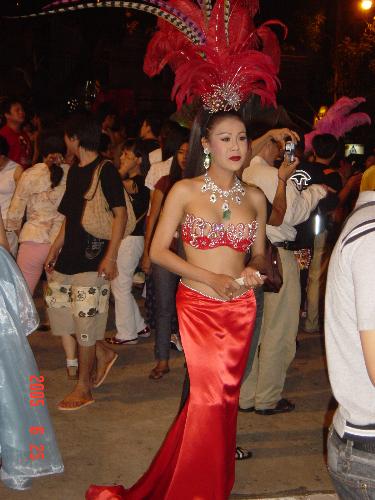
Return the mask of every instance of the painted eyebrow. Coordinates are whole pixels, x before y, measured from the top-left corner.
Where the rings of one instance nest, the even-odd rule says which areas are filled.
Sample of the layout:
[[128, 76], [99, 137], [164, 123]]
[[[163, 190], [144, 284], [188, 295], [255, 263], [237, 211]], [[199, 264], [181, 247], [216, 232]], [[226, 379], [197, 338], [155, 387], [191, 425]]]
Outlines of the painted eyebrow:
[[[222, 132], [219, 132], [215, 134], [218, 135], [223, 135], [225, 134], [230, 135], [234, 135], [230, 132], [225, 132], [226, 131]], [[245, 134], [246, 136], [246, 131], [242, 131], [240, 132], [239, 132], [235, 135]]]

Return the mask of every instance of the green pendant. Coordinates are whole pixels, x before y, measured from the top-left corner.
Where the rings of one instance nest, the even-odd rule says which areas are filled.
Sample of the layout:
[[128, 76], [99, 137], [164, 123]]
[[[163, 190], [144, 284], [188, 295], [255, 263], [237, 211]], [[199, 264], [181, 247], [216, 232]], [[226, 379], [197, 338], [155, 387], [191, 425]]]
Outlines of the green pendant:
[[223, 212], [223, 219], [225, 220], [229, 220], [231, 216], [231, 211], [228, 207], [228, 209], [224, 209]]

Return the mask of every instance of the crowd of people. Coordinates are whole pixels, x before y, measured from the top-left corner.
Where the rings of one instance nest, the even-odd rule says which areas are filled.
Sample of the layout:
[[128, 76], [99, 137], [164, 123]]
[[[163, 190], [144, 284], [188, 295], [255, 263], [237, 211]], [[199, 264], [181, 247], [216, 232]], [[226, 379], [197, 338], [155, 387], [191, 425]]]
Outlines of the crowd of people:
[[[328, 307], [324, 301], [330, 257], [336, 244], [334, 266], [340, 266], [337, 245], [347, 242], [340, 233], [348, 227], [346, 220], [358, 201], [375, 189], [375, 154], [370, 151], [360, 170], [341, 155], [340, 141], [328, 133], [314, 136], [311, 151], [304, 152], [303, 137], [288, 128], [272, 129], [259, 136], [242, 115], [234, 111], [198, 115], [191, 130], [155, 115], [145, 116], [136, 134], [129, 133], [114, 109], [104, 102], [96, 112], [74, 115], [65, 120], [36, 117], [28, 122], [21, 101], [9, 99], [2, 102], [3, 126], [0, 130], [0, 206], [5, 229], [2, 242], [15, 259], [31, 295], [42, 282], [49, 323], [42, 326], [61, 338], [66, 358], [67, 378], [77, 381], [74, 389], [57, 404], [60, 411], [76, 411], [94, 402], [93, 391], [104, 383], [120, 353], [114, 347], [134, 344], [155, 334], [155, 365], [148, 377], [158, 381], [168, 374], [171, 347], [185, 353], [187, 372], [181, 410], [150, 470], [126, 494], [126, 498], [195, 498], [197, 483], [201, 498], [218, 500], [228, 498], [234, 481], [234, 461], [249, 458], [252, 453], [237, 446], [235, 427], [237, 411], [267, 416], [293, 411], [296, 404], [282, 396], [288, 368], [295, 357], [299, 329], [313, 335], [323, 331], [326, 318], [330, 335], [328, 347], [337, 341], [337, 308], [350, 308], [340, 297], [350, 294], [348, 283], [329, 284]], [[276, 247], [282, 270], [282, 284], [277, 293], [263, 291], [267, 278], [266, 245]], [[340, 412], [330, 436], [330, 465], [335, 484], [341, 481], [332, 457], [344, 438], [351, 413]], [[358, 324], [358, 331], [373, 331], [374, 305], [368, 297], [371, 293], [365, 277], [360, 277], [360, 289], [369, 312]], [[337, 354], [328, 349], [329, 364], [341, 371], [343, 379], [333, 375], [333, 388], [345, 393], [345, 369], [351, 370]], [[116, 331], [113, 337], [106, 334], [110, 293], [114, 299]], [[133, 285], [140, 278], [144, 282], [145, 316], [133, 294]], [[362, 267], [367, 265], [374, 236], [369, 229], [368, 244], [361, 248]], [[198, 417], [206, 440], [199, 444], [194, 423]], [[186, 459], [192, 442], [197, 443], [194, 464]], [[86, 497], [95, 499], [103, 491], [92, 485]], [[288, 141], [297, 147], [293, 157], [284, 148]], [[371, 395], [373, 390], [366, 381], [363, 398]], [[351, 423], [368, 426], [362, 415]], [[362, 343], [372, 345], [372, 337], [366, 334]], [[337, 281], [341, 268], [335, 272], [331, 279]]]

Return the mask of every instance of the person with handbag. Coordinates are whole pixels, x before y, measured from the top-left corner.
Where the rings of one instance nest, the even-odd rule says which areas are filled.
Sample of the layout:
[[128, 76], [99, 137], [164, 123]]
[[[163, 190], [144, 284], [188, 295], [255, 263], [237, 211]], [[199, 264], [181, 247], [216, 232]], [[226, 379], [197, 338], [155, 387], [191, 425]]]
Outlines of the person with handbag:
[[145, 220], [148, 210], [150, 193], [145, 184], [145, 178], [141, 175], [142, 151], [137, 140], [128, 139], [125, 143], [120, 159], [119, 173], [123, 181], [124, 186], [127, 192], [132, 198], [132, 204], [136, 219], [136, 225], [134, 231], [122, 241], [119, 249], [117, 261], [118, 275], [111, 283], [112, 292], [115, 299], [115, 313], [117, 334], [113, 337], [106, 338], [107, 343], [117, 345], [137, 344], [139, 337], [144, 338], [149, 337], [151, 333], [142, 316], [136, 301], [132, 294], [133, 276], [144, 249]]
[[296, 337], [298, 331], [301, 296], [299, 281], [299, 267], [295, 257], [293, 243], [297, 233], [294, 226], [306, 220], [322, 198], [327, 195], [328, 189], [325, 185], [313, 185], [300, 193], [292, 181], [281, 178], [279, 171], [274, 166], [274, 162], [280, 155], [283, 143], [288, 133], [278, 139], [272, 136], [267, 137], [262, 146], [243, 173], [243, 180], [262, 189], [268, 201], [272, 205], [280, 182], [286, 182], [286, 209], [282, 224], [275, 226], [267, 225], [267, 236], [273, 245], [277, 247], [283, 269], [283, 284], [278, 293], [265, 293], [263, 319], [259, 343], [259, 354], [254, 359], [252, 369], [244, 381], [247, 386], [247, 410], [262, 415], [271, 415], [293, 411], [296, 406], [282, 395], [287, 370], [295, 355]]
[[[102, 384], [118, 356], [103, 342], [108, 314], [109, 282], [117, 276], [116, 261], [119, 247], [124, 234], [126, 222], [126, 213], [124, 191], [120, 176], [112, 163], [101, 158], [98, 153], [100, 142], [100, 127], [94, 119], [87, 115], [73, 117], [65, 124], [65, 140], [68, 150], [78, 158], [78, 163], [73, 165], [69, 171], [65, 193], [58, 209], [65, 217], [60, 231], [52, 245], [45, 263], [45, 268], [49, 277], [46, 298], [51, 329], [53, 334], [71, 339], [71, 349], [74, 356], [75, 338], [78, 343], [79, 375], [77, 386], [58, 404], [58, 409], [66, 411], [77, 410], [94, 402], [91, 391]], [[96, 359], [96, 372], [93, 370]]]

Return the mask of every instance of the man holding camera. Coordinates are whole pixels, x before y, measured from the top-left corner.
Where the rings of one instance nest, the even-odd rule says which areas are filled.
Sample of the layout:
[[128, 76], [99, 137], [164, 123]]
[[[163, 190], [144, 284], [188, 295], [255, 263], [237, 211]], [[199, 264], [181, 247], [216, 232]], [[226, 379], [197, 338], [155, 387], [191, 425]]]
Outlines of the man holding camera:
[[[295, 342], [298, 331], [300, 303], [301, 297], [299, 279], [299, 268], [293, 252], [293, 245], [296, 235], [295, 226], [308, 218], [319, 202], [327, 193], [327, 188], [322, 185], [313, 185], [300, 193], [292, 181], [288, 180], [286, 184], [286, 210], [283, 222], [278, 226], [267, 225], [267, 237], [278, 248], [283, 268], [283, 286], [278, 293], [265, 293], [263, 321], [259, 344], [259, 350], [250, 373], [244, 380], [241, 392], [241, 410], [254, 411], [262, 416], [292, 411], [295, 407], [293, 403], [281, 397], [287, 370], [295, 355]], [[285, 129], [281, 129], [276, 136], [272, 130], [264, 141], [261, 148], [243, 173], [243, 180], [257, 186], [263, 190], [269, 204], [272, 205], [280, 182], [278, 169], [273, 165], [283, 152], [285, 138]], [[298, 135], [292, 134], [293, 143], [298, 140]]]

